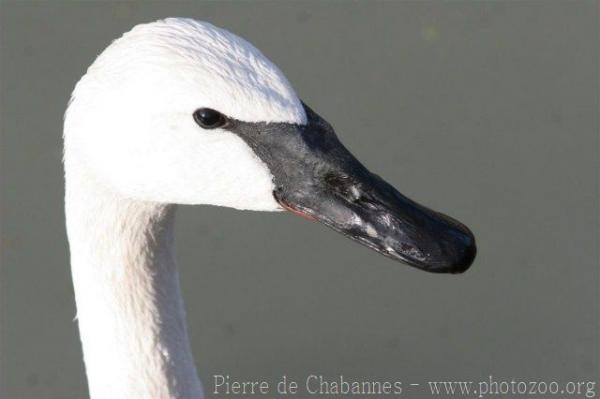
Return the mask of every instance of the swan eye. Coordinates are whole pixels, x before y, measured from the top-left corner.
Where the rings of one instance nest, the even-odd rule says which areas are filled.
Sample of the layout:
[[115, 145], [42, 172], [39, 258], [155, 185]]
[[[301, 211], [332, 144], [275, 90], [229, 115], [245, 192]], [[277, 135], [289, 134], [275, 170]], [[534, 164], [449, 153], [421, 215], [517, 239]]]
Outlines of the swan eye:
[[195, 111], [193, 115], [195, 121], [203, 128], [208, 129], [212, 129], [223, 126], [226, 122], [225, 116], [219, 112], [213, 109], [207, 108], [202, 108]]

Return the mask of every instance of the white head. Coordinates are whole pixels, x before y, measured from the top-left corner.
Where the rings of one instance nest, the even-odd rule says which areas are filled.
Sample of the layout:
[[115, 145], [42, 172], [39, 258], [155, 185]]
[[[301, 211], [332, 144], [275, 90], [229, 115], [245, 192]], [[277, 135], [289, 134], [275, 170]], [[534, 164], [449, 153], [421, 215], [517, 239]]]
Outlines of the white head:
[[[470, 265], [475, 255], [474, 238], [469, 230], [454, 220], [415, 204], [360, 164], [339, 142], [331, 126], [301, 102], [282, 73], [250, 43], [210, 24], [187, 19], [170, 18], [137, 27], [113, 43], [100, 55], [77, 85], [65, 118], [65, 164], [67, 176], [74, 170], [81, 170], [110, 190], [127, 199], [164, 203], [209, 204], [256, 210], [278, 210], [282, 207], [321, 222], [387, 256], [434, 272], [461, 272]], [[196, 110], [217, 110], [225, 124], [208, 128], [195, 120]]]
[[65, 119], [65, 160], [87, 170], [101, 182], [124, 197], [142, 200], [169, 203], [222, 205], [241, 209], [280, 210], [273, 197], [272, 177], [267, 167], [239, 137], [222, 129], [203, 129], [193, 119], [194, 110], [208, 107], [235, 119], [251, 122], [286, 122], [300, 124], [306, 123], [305, 111], [291, 86], [279, 69], [251, 44], [238, 36], [207, 23], [188, 19], [171, 18], [148, 24], [140, 25], [113, 42], [96, 60], [76, 86]]

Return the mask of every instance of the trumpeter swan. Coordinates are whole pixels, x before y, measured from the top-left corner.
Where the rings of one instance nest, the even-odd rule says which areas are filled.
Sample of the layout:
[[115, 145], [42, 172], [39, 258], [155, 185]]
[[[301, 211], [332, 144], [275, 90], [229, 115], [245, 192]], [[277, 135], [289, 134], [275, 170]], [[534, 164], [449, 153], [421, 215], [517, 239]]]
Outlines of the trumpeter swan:
[[249, 42], [210, 24], [187, 19], [172, 18], [138, 26], [111, 44], [93, 63], [75, 87], [64, 123], [65, 208], [78, 319], [91, 398], [201, 398], [203, 394], [191, 354], [173, 247], [174, 204], [210, 204], [248, 210], [277, 211], [285, 209], [320, 222], [389, 257], [432, 272], [460, 272], [469, 267], [475, 255], [474, 238], [468, 229], [454, 220], [413, 203], [380, 178], [368, 171], [344, 148], [329, 125], [299, 99], [284, 75]]

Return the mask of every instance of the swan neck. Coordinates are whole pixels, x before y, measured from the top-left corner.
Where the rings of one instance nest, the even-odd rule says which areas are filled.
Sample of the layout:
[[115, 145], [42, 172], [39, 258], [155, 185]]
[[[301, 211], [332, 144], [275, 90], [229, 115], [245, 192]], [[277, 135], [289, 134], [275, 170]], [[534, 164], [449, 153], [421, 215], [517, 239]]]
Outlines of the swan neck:
[[202, 398], [202, 392], [191, 353], [191, 348], [187, 332], [185, 314], [173, 249], [174, 206], [130, 200], [122, 198], [86, 177], [66, 171], [66, 206], [67, 228], [71, 254], [71, 264], [77, 308], [77, 314], [91, 398], [164, 398], [191, 399]]

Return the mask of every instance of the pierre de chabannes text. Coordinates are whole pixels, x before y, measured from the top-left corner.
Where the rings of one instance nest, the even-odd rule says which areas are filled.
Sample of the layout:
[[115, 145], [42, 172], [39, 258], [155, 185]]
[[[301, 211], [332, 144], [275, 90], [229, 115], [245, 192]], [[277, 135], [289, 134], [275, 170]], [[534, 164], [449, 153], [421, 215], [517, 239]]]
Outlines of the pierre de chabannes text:
[[311, 374], [301, 379], [296, 379], [283, 375], [278, 380], [240, 380], [233, 378], [226, 374], [215, 374], [213, 378], [212, 394], [225, 396], [234, 395], [246, 396], [253, 395], [277, 395], [277, 397], [315, 395], [339, 395], [343, 396], [358, 395], [400, 395], [407, 391], [422, 389], [428, 390], [431, 395], [471, 396], [482, 398], [486, 396], [527, 395], [553, 395], [592, 398], [596, 397], [596, 381], [569, 381], [560, 383], [556, 381], [528, 381], [512, 379], [497, 379], [490, 375], [487, 379], [476, 382], [470, 381], [430, 381], [424, 384], [416, 383], [404, 384], [400, 381], [366, 379], [362, 380], [346, 378], [342, 375], [332, 378], [317, 374]]

